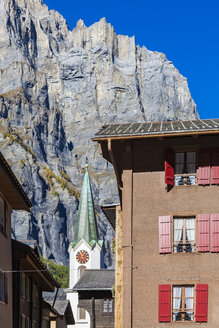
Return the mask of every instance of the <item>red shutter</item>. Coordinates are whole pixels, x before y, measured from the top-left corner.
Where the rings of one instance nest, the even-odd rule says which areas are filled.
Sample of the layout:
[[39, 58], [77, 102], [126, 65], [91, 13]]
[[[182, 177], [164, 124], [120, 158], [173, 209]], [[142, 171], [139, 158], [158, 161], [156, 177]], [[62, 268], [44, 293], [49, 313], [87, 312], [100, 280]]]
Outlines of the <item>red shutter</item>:
[[200, 152], [199, 156], [199, 160], [198, 177], [198, 183], [199, 185], [203, 185], [210, 184], [210, 159], [211, 155], [209, 151], [208, 150], [204, 150]]
[[211, 176], [211, 184], [219, 184], [219, 149], [215, 149], [212, 153], [212, 159]]
[[174, 154], [171, 150], [167, 150], [166, 152], [165, 159], [166, 157], [165, 164], [165, 183], [170, 185], [174, 185]]
[[160, 216], [159, 219], [159, 253], [171, 253], [171, 217], [169, 216]]
[[209, 220], [210, 216], [209, 214], [202, 214], [198, 215], [198, 251], [201, 252], [208, 252], [210, 249], [210, 231], [209, 233], [210, 224]]
[[171, 318], [171, 286], [169, 285], [159, 285], [159, 322], [170, 322]]
[[219, 214], [211, 214], [211, 247], [211, 252], [219, 252]]
[[207, 322], [208, 303], [208, 285], [206, 284], [197, 284], [196, 287], [196, 322]]

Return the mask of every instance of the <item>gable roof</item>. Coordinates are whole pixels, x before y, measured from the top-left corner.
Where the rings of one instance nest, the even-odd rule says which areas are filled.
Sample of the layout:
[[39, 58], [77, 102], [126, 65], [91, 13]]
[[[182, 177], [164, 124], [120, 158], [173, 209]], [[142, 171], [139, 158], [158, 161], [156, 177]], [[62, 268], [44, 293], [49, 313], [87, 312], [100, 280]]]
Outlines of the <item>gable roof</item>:
[[182, 135], [201, 134], [219, 133], [219, 119], [206, 119], [202, 120], [175, 121], [148, 122], [140, 123], [113, 124], [109, 124], [105, 125], [97, 132], [92, 140], [99, 141], [111, 138], [112, 139], [119, 139], [123, 138], [126, 139], [136, 137], [136, 138], [168, 136]]
[[91, 269], [89, 270], [85, 270], [83, 274], [73, 288], [73, 291], [80, 291], [87, 290], [85, 291], [100, 290], [112, 290], [112, 286], [114, 285], [115, 281], [115, 270], [109, 269]]

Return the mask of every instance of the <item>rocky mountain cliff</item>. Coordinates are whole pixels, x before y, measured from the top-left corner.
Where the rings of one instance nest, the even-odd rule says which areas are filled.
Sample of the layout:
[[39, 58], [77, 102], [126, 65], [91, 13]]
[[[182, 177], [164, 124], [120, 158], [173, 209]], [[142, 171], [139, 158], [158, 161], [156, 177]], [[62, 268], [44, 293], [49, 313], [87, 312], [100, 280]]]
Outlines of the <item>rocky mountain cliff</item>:
[[89, 27], [85, 26], [81, 19], [71, 32], [65, 20], [58, 12], [51, 10], [40, 0], [0, 0], [0, 140], [1, 150], [19, 179], [32, 202], [33, 206], [31, 213], [17, 212], [13, 214], [12, 234], [16, 238], [37, 239], [44, 256], [55, 259], [59, 263], [68, 263], [67, 249], [72, 237], [72, 231], [76, 216], [78, 201], [83, 175], [82, 168], [88, 159], [100, 235], [104, 237], [106, 251], [105, 262], [108, 267], [112, 264], [109, 245], [113, 231], [98, 208], [104, 201], [113, 202], [118, 200], [116, 184], [112, 167], [99, 156], [98, 146], [90, 140], [103, 123], [114, 122], [129, 122], [159, 120], [193, 119], [198, 117], [197, 110], [188, 88], [187, 81], [167, 58], [164, 54], [150, 51], [135, 44], [135, 38], [116, 34], [112, 26], [103, 19]]

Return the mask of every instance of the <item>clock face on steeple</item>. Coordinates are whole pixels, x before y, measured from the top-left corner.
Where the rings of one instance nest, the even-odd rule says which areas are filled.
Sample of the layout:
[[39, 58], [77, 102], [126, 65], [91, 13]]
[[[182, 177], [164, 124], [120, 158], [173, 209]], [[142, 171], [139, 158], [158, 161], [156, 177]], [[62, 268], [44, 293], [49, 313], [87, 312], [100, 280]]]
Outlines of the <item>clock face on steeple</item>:
[[84, 264], [88, 262], [89, 260], [89, 253], [85, 250], [82, 250], [78, 251], [76, 255], [76, 259], [80, 264]]

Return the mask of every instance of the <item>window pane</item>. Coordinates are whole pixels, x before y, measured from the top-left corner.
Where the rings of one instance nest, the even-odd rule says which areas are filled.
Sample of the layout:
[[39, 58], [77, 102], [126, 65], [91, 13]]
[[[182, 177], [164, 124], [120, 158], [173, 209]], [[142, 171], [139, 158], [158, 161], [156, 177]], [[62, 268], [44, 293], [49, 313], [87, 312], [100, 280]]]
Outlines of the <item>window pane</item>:
[[[182, 297], [182, 287], [180, 286], [174, 286], [173, 289], [173, 297]], [[178, 309], [181, 307], [174, 307], [175, 310], [177, 308]]]
[[195, 238], [195, 219], [193, 218], [189, 218], [187, 219], [186, 220], [186, 252], [194, 252], [195, 250], [194, 242]]
[[175, 163], [180, 164], [184, 164], [184, 153], [182, 152], [178, 152], [176, 153], [175, 154]]
[[[195, 229], [195, 218], [186, 218], [186, 229]], [[189, 239], [192, 240], [194, 239]]]
[[184, 172], [184, 164], [175, 164], [175, 174], [183, 174]]
[[5, 233], [5, 204], [4, 200], [0, 197], [0, 231], [4, 233]]
[[21, 296], [25, 297], [25, 276], [23, 272], [21, 275]]
[[175, 174], [180, 174], [184, 173], [184, 153], [175, 153]]
[[112, 312], [112, 299], [109, 299], [108, 306], [108, 311], [111, 312]]
[[186, 171], [186, 173], [195, 173], [196, 171], [196, 153], [194, 152], [187, 152], [186, 154], [187, 158]]
[[86, 310], [82, 308], [79, 308], [79, 319], [81, 320], [85, 320], [86, 318]]
[[194, 287], [193, 286], [189, 286], [187, 287], [186, 285], [185, 290], [185, 297], [192, 297], [194, 296], [193, 292], [194, 294]]
[[181, 252], [183, 251], [183, 247], [182, 243], [183, 239], [183, 219], [179, 219], [174, 219], [174, 252]]
[[183, 219], [179, 218], [180, 219], [174, 219], [174, 241], [179, 241], [183, 240], [183, 234], [182, 236], [183, 228]]
[[4, 273], [2, 272], [0, 272], [0, 301], [4, 301]]
[[187, 159], [187, 163], [191, 163], [195, 164], [196, 162], [196, 152], [188, 152], [186, 153]]

